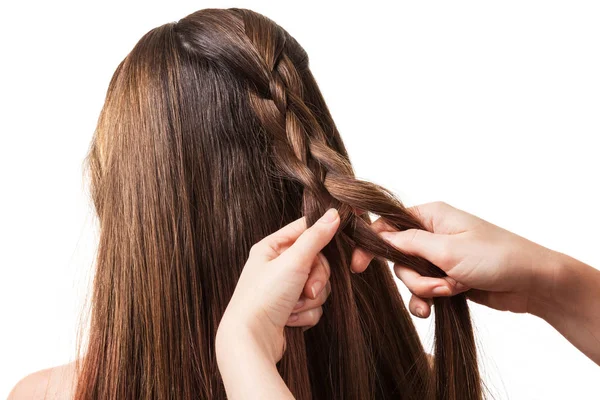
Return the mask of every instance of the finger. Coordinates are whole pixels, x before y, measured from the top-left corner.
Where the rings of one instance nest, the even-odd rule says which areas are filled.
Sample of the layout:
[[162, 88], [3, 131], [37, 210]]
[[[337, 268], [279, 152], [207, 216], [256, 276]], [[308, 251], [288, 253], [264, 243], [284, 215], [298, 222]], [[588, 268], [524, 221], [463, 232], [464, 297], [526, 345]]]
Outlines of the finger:
[[438, 201], [432, 202], [413, 206], [406, 209], [416, 217], [422, 223], [426, 230], [433, 232], [437, 232], [436, 228], [439, 224], [440, 220], [444, 214], [451, 206], [443, 202]]
[[393, 226], [389, 225], [385, 220], [384, 218], [379, 217], [378, 219], [373, 222], [370, 226], [372, 230], [376, 233], [379, 233], [384, 231], [388, 231], [395, 230]]
[[304, 295], [314, 300], [321, 292], [328, 282], [330, 275], [330, 267], [326, 257], [321, 253], [318, 254], [314, 261], [313, 266], [303, 290]]
[[404, 231], [392, 232], [381, 232], [381, 237], [403, 252], [419, 256], [424, 258], [443, 269], [448, 267], [449, 257], [447, 253], [449, 247], [448, 243], [451, 237], [450, 235], [436, 234], [420, 229], [409, 229]]
[[448, 282], [452, 291], [452, 295], [453, 295], [465, 292], [471, 289], [470, 287], [448, 276], [447, 276], [443, 278], [443, 279]]
[[395, 274], [407, 287], [413, 294], [423, 298], [429, 298], [443, 296], [451, 296], [468, 290], [469, 288], [459, 283], [452, 278], [448, 277], [441, 278], [427, 277], [421, 275], [414, 270], [399, 264], [394, 264], [394, 270]]
[[262, 239], [253, 246], [250, 253], [258, 253], [257, 256], [271, 260], [277, 257], [291, 245], [307, 229], [305, 217], [301, 217]]
[[363, 249], [357, 246], [353, 251], [351, 261], [351, 271], [355, 273], [359, 273], [364, 272], [373, 258], [372, 254], [367, 252]]
[[394, 269], [395, 274], [407, 287], [412, 293], [420, 297], [426, 297], [447, 296], [451, 295], [452, 290], [448, 282], [442, 278], [424, 277], [414, 270], [396, 263]]
[[[357, 273], [364, 272], [364, 271], [373, 258], [372, 254], [357, 246], [352, 253], [351, 264], [351, 271]], [[393, 230], [393, 227], [386, 223], [384, 219], [380, 217], [374, 222], [370, 226], [373, 231], [377, 233], [387, 230]]]
[[322, 306], [327, 300], [331, 292], [331, 285], [328, 281], [324, 288], [315, 299], [313, 299], [303, 296], [300, 298], [292, 312], [294, 313], [298, 313], [315, 308]]
[[456, 216], [456, 213], [461, 212], [461, 211], [446, 203], [441, 201], [432, 202], [410, 207], [407, 210], [417, 217], [424, 226], [427, 231], [438, 233], [454, 233], [448, 230], [447, 223], [449, 219], [448, 217], [452, 215]]
[[286, 324], [288, 326], [301, 327], [311, 327], [317, 324], [321, 317], [323, 313], [322, 307], [318, 307], [298, 313], [292, 313], [289, 318]]
[[289, 266], [294, 267], [307, 268], [308, 271], [317, 255], [331, 240], [336, 232], [340, 222], [339, 215], [336, 209], [331, 208], [315, 223], [309, 228], [304, 231], [291, 246], [280, 255], [276, 260], [280, 265], [287, 267]]
[[431, 313], [431, 305], [432, 303], [430, 299], [424, 299], [414, 295], [412, 295], [409, 304], [409, 309], [411, 313], [417, 317], [422, 318], [428, 318]]
[[444, 202], [437, 201], [407, 208], [407, 210], [417, 217], [428, 231], [440, 234], [451, 234], [463, 232], [472, 228], [483, 221], [479, 218], [463, 210], [459, 209]]

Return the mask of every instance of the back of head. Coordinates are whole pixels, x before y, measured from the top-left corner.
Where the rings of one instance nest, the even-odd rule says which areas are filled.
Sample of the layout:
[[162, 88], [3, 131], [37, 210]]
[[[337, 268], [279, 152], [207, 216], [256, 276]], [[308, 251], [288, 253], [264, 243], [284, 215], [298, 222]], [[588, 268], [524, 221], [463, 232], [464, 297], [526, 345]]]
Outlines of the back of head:
[[[305, 50], [282, 28], [262, 15], [243, 9], [206, 9], [154, 29], [144, 35], [118, 67], [111, 80], [88, 157], [92, 196], [101, 226], [93, 293], [89, 340], [79, 368], [76, 399], [226, 398], [215, 360], [214, 339], [217, 327], [253, 244], [303, 214], [311, 226], [328, 207], [337, 207], [342, 221], [338, 232], [323, 252], [330, 262], [332, 293], [318, 325], [307, 331], [286, 327], [286, 351], [277, 369], [298, 399], [392, 399], [479, 399], [481, 394], [473, 337], [465, 296], [435, 299], [436, 335], [435, 365], [432, 369], [384, 258], [404, 264], [427, 276], [445, 276], [441, 270], [419, 257], [403, 254], [379, 238], [370, 228], [368, 212], [378, 215], [397, 229], [423, 228], [394, 195], [377, 185], [356, 179], [342, 141], [311, 72]], [[376, 256], [364, 273], [352, 274], [349, 267], [352, 249], [359, 245]]]

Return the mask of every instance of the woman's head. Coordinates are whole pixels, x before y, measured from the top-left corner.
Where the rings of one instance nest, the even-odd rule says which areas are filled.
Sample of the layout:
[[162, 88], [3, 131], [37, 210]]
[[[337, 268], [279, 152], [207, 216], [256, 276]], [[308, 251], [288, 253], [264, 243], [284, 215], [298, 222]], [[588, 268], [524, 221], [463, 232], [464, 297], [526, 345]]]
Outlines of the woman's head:
[[[481, 394], [469, 317], [464, 296], [436, 300], [436, 371], [429, 370], [425, 354], [383, 257], [409, 266], [428, 276], [444, 276], [443, 272], [423, 259], [403, 254], [382, 240], [370, 229], [367, 211], [380, 216], [397, 229], [423, 228], [392, 194], [376, 185], [356, 179], [341, 139], [309, 67], [307, 53], [284, 29], [260, 14], [244, 9], [205, 9], [147, 32], [119, 65], [110, 82], [88, 157], [93, 201], [100, 221], [100, 238], [95, 275], [89, 343], [80, 368], [76, 398], [225, 398], [214, 355], [214, 335], [252, 244], [303, 214], [310, 225], [330, 206], [340, 210], [341, 226], [335, 238], [323, 251], [330, 263], [332, 292], [320, 323], [309, 331], [287, 328], [287, 351], [277, 367], [296, 398], [479, 398]], [[350, 273], [350, 254], [357, 245], [378, 256], [363, 274]]]

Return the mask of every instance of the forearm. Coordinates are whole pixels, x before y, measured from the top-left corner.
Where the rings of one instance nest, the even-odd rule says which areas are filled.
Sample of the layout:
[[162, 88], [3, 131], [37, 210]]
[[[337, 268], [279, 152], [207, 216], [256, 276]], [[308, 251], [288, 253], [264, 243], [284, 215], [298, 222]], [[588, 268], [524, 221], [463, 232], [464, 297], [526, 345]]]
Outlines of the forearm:
[[277, 370], [275, 363], [263, 354], [248, 335], [238, 330], [237, 332], [219, 334], [216, 342], [218, 364], [222, 379], [229, 399], [295, 399]]
[[596, 363], [600, 365], [600, 272], [594, 268], [562, 253], [553, 252], [549, 264], [545, 266], [545, 272], [540, 279], [536, 291], [530, 298], [529, 311], [548, 322], [576, 347]]

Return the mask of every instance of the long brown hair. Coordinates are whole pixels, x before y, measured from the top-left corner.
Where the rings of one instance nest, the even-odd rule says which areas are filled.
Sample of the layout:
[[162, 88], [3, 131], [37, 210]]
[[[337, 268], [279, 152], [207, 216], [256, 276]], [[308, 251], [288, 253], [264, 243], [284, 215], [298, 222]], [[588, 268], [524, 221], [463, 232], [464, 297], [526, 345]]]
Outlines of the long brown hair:
[[[145, 34], [117, 68], [111, 79], [88, 156], [91, 194], [99, 220], [100, 235], [92, 297], [92, 311], [85, 353], [78, 366], [75, 399], [226, 399], [215, 358], [214, 341], [216, 330], [253, 244], [303, 214], [311, 226], [328, 207], [338, 208], [342, 223], [333, 241], [323, 251], [330, 263], [332, 292], [319, 325], [305, 332], [297, 328], [285, 328], [287, 349], [277, 368], [297, 399], [480, 399], [482, 393], [468, 308], [464, 294], [435, 300], [435, 360], [432, 370], [385, 259], [404, 264], [427, 276], [444, 277], [444, 272], [422, 258], [404, 254], [382, 240], [370, 227], [369, 211], [399, 230], [424, 227], [392, 193], [379, 186], [355, 178], [346, 149], [308, 65], [307, 53], [285, 30], [266, 17], [247, 9], [203, 9], [178, 21], [159, 26]], [[356, 245], [377, 256], [363, 274], [350, 273], [350, 256]]]

